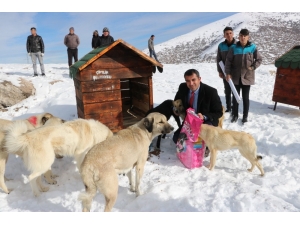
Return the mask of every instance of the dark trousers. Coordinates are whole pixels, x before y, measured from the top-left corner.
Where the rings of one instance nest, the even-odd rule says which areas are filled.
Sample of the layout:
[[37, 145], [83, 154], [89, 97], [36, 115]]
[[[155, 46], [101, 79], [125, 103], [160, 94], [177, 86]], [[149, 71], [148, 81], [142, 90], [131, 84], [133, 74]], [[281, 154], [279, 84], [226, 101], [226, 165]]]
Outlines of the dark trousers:
[[74, 58], [74, 62], [77, 62], [78, 60], [78, 49], [76, 48], [77, 49], [72, 49], [68, 48], [67, 50], [68, 56], [68, 61], [69, 67], [73, 64], [72, 61], [73, 56]]
[[[249, 97], [250, 89], [251, 85], [243, 85], [240, 77], [239, 85], [235, 85], [236, 91], [237, 89], [238, 94], [240, 94], [240, 90], [242, 90], [243, 108], [243, 117], [248, 117], [249, 105], [250, 104]], [[238, 116], [238, 111], [239, 105], [234, 96], [233, 101], [233, 116]]]
[[[181, 130], [183, 125], [183, 124], [174, 132], [173, 137], [172, 139], [175, 144], [176, 144]], [[209, 121], [206, 121], [202, 124], [206, 124], [211, 125], [213, 124]]]
[[231, 99], [232, 93], [231, 88], [229, 84], [226, 80], [227, 79], [223, 79], [224, 86], [224, 90], [226, 103], [226, 109], [231, 110]]

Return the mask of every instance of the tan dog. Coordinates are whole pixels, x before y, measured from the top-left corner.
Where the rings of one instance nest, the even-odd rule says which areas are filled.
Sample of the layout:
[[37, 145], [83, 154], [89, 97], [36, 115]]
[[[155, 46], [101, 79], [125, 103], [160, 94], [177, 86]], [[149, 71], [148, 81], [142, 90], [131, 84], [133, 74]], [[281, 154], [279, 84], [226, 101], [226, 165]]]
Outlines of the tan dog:
[[223, 114], [222, 115], [219, 119], [218, 127], [222, 128], [223, 127], [223, 123], [225, 116], [225, 108], [226, 107], [222, 106], [222, 110]]
[[264, 175], [264, 171], [261, 165], [258, 160], [263, 158], [257, 155], [257, 147], [254, 138], [250, 134], [243, 132], [234, 131], [221, 129], [221, 128], [205, 124], [201, 124], [201, 131], [199, 136], [203, 139], [210, 150], [210, 165], [208, 166], [210, 170], [214, 169], [216, 161], [217, 151], [222, 150], [226, 150], [234, 148], [238, 149], [243, 157], [250, 161], [251, 165], [252, 165], [250, 169], [247, 170], [251, 173], [256, 165], [260, 171], [262, 176]]
[[[175, 113], [184, 121], [186, 114], [186, 112], [182, 103], [181, 99], [179, 99], [175, 101], [174, 100], [173, 104], [175, 111], [174, 109], [174, 113]], [[223, 123], [225, 112], [225, 108], [226, 107], [222, 106], [222, 113], [223, 111], [222, 117], [219, 118], [219, 122], [218, 125], [221, 129], [223, 125]]]
[[[4, 147], [4, 142], [5, 132], [8, 128], [11, 125], [16, 121], [12, 121], [1, 119], [0, 120], [0, 187], [4, 192], [8, 194], [10, 191], [5, 184], [5, 180], [7, 180], [4, 175], [5, 173], [5, 169], [6, 163], [8, 159], [9, 154], [6, 151]], [[20, 120], [27, 128], [27, 130], [32, 130], [37, 128], [40, 127], [45, 124], [48, 119], [53, 117], [53, 115], [49, 113], [43, 113], [38, 115], [29, 117], [28, 119]]]
[[96, 144], [113, 135], [112, 131], [105, 125], [95, 120], [91, 120], [78, 119], [76, 120], [66, 122], [60, 125], [43, 127], [39, 128], [27, 133], [23, 132], [27, 130], [25, 125], [21, 123], [15, 122], [9, 129], [5, 139], [8, 153], [22, 152], [23, 156], [23, 160], [26, 167], [31, 173], [29, 176], [29, 181], [33, 192], [35, 196], [39, 195], [41, 190], [42, 192], [48, 191], [49, 187], [43, 187], [42, 185], [40, 176], [49, 170], [55, 159], [55, 154], [63, 156], [73, 156], [77, 163], [78, 169], [87, 151]]
[[[80, 169], [81, 177], [82, 177], [86, 192], [81, 194], [78, 199], [82, 201], [83, 212], [90, 211], [92, 200], [96, 194], [97, 189], [104, 195], [106, 200], [105, 211], [110, 211], [115, 203], [118, 193], [118, 174], [122, 174], [126, 173], [130, 181], [131, 191], [136, 191], [136, 196], [140, 196], [139, 184], [143, 174], [145, 164], [147, 160], [149, 147], [150, 143], [156, 136], [170, 132], [174, 129], [167, 121], [166, 117], [159, 113], [155, 112], [150, 114], [139, 122], [129, 127], [118, 132], [112, 137], [93, 147], [86, 155]], [[131, 171], [134, 167], [136, 172], [135, 187], [133, 181], [133, 175]]]

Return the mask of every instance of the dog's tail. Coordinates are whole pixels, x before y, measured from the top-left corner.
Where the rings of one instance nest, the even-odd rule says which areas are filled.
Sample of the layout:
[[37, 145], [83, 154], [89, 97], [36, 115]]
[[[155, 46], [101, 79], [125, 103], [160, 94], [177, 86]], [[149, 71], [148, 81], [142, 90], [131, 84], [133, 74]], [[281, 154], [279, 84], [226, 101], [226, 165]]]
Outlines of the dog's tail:
[[259, 155], [257, 156], [257, 160], [262, 160], [263, 157]]
[[27, 141], [26, 136], [22, 135], [28, 131], [28, 128], [26, 124], [22, 121], [16, 121], [7, 129], [6, 133], [5, 142], [5, 146], [8, 153], [11, 153], [22, 152], [27, 145]]

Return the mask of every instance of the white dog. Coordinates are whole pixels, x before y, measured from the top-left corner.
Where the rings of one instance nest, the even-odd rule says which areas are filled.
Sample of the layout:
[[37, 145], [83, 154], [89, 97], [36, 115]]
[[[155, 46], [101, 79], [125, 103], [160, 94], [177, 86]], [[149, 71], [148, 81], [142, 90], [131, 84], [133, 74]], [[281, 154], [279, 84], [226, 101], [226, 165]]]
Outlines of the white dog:
[[[5, 180], [9, 180], [4, 177], [5, 172], [5, 168], [7, 160], [9, 155], [4, 147], [4, 140], [6, 131], [15, 121], [0, 119], [0, 188], [2, 188], [4, 192], [8, 194], [11, 190], [8, 189], [5, 183]], [[41, 114], [29, 117], [28, 119], [18, 120], [19, 122], [25, 124], [23, 125], [27, 127], [27, 131], [29, 131], [38, 128], [42, 126], [51, 118], [58, 118], [51, 115], [53, 114], [47, 113], [43, 113]], [[51, 182], [49, 176], [46, 176], [47, 182]]]
[[[92, 200], [98, 189], [105, 197], [106, 202], [105, 211], [111, 211], [112, 208], [116, 200], [118, 192], [118, 174], [122, 174], [126, 173], [129, 178], [131, 187], [131, 191], [136, 191], [136, 196], [140, 195], [139, 184], [143, 174], [145, 164], [147, 160], [150, 142], [157, 136], [171, 132], [174, 128], [167, 122], [167, 118], [163, 114], [157, 113], [151, 113], [139, 122], [125, 129], [119, 131], [112, 137], [94, 146], [86, 155], [80, 169], [80, 173], [87, 193], [83, 193], [78, 197], [82, 201], [83, 211], [90, 211]], [[131, 170], [134, 166], [136, 171], [136, 178], [135, 187], [134, 187]]]
[[33, 193], [36, 197], [40, 194], [39, 189], [42, 191], [48, 191], [49, 188], [42, 186], [40, 176], [51, 168], [55, 158], [55, 154], [63, 156], [70, 156], [74, 157], [77, 163], [77, 167], [79, 168], [86, 152], [96, 144], [113, 135], [112, 131], [105, 125], [95, 120], [91, 120], [78, 119], [73, 121], [69, 121], [57, 126], [49, 126], [40, 128], [24, 134], [27, 128], [21, 123], [16, 122], [9, 130], [6, 136], [6, 148], [9, 153], [13, 153], [17, 151], [21, 151], [23, 155], [24, 164], [31, 173], [29, 179]]

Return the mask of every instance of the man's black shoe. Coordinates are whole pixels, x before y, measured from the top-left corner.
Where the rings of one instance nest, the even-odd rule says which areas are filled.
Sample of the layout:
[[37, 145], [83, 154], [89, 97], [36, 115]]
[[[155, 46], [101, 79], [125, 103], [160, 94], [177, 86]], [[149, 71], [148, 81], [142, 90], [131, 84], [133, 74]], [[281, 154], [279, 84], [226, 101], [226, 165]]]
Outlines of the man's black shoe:
[[243, 117], [242, 122], [243, 123], [244, 123], [248, 122], [247, 117]]
[[226, 109], [225, 112], [231, 112], [231, 110], [230, 109]]
[[38, 76], [38, 74], [34, 74], [33, 77]]
[[42, 73], [42, 76], [45, 76], [45, 73]]
[[233, 115], [232, 120], [231, 118], [231, 123], [236, 122], [238, 120], [238, 116]]

